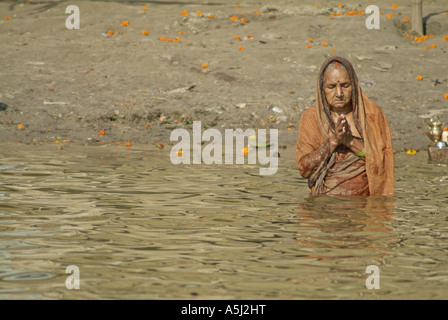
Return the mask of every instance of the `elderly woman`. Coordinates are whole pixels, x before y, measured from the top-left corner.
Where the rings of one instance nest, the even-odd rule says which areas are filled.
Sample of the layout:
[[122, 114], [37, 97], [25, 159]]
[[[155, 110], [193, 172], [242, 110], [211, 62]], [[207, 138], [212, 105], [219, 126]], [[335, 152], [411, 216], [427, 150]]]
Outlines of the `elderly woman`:
[[307, 179], [312, 195], [326, 194], [331, 195], [379, 195], [392, 196], [394, 192], [394, 159], [389, 126], [383, 111], [373, 102], [369, 100], [359, 86], [357, 76], [351, 63], [340, 57], [331, 57], [324, 62], [318, 75], [316, 104], [305, 111], [300, 119], [296, 152], [296, 162], [300, 174]]

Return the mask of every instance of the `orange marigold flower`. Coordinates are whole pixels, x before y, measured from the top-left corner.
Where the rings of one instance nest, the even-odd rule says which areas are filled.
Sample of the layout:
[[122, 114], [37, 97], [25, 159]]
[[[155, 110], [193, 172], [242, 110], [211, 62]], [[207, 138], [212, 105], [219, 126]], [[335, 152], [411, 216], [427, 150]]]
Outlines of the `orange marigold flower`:
[[129, 21], [123, 21], [122, 20], [121, 25], [125, 27], [128, 26], [129, 26]]
[[238, 17], [236, 16], [232, 16], [231, 19], [233, 21], [237, 21], [238, 19]]
[[19, 130], [23, 130], [24, 128], [25, 127], [21, 124], [18, 124], [17, 127]]
[[307, 41], [312, 42], [313, 41], [313, 37], [312, 39], [311, 37], [307, 39]]
[[336, 50], [332, 49], [331, 48], [330, 53], [335, 53], [335, 51]]
[[187, 16], [188, 14], [188, 12], [184, 10], [185, 11], [181, 11], [181, 15], [183, 16]]
[[215, 17], [213, 15], [209, 15], [208, 17], [209, 19], [213, 19]]
[[447, 92], [444, 96], [445, 97], [443, 98], [448, 100], [448, 94]]
[[343, 5], [340, 3], [338, 3], [337, 6], [341, 7]]
[[424, 49], [431, 49], [427, 46], [425, 46]]
[[178, 35], [184, 35], [185, 33], [186, 32], [180, 31], [179, 31]]
[[234, 38], [236, 40], [241, 40], [241, 38], [239, 36], [235, 35]]
[[422, 42], [423, 41], [425, 40], [421, 37], [415, 37], [414, 40], [415, 41], [418, 43]]
[[409, 23], [410, 21], [410, 19], [406, 18], [405, 19], [404, 17], [403, 22], [405, 22]]
[[201, 12], [200, 10], [195, 13], [199, 16], [202, 14], [202, 10]]
[[241, 8], [243, 6], [239, 5], [235, 5], [235, 8]]
[[423, 79], [423, 77], [419, 75], [416, 77], [416, 80], [420, 80], [419, 81]]
[[126, 147], [130, 147], [132, 145], [131, 142], [126, 142], [125, 145]]
[[249, 149], [250, 148], [246, 147], [241, 151], [246, 155], [249, 153]]
[[307, 45], [304, 47], [308, 48], [312, 48], [312, 45]]
[[178, 37], [177, 36], [174, 40], [174, 42], [180, 42], [180, 38]]
[[109, 35], [113, 35], [115, 32], [112, 30], [108, 30], [107, 33]]
[[248, 21], [244, 18], [242, 18], [241, 21], [242, 23], [246, 23]]
[[443, 39], [443, 41], [448, 41], [448, 35], [445, 35]]
[[393, 4], [392, 7], [393, 8], [395, 9], [399, 7], [398, 6], [397, 4]]
[[427, 38], [434, 38], [435, 36], [431, 34], [427, 36], [429, 37]]
[[328, 46], [328, 43], [324, 42], [321, 42], [320, 45], [323, 46]]
[[118, 141], [114, 143], [116, 144], [114, 145], [121, 145], [122, 143]]
[[363, 16], [364, 15], [364, 11], [363, 10], [359, 10], [358, 13], [359, 16]]
[[391, 19], [393, 15], [392, 14], [388, 14], [386, 15], [388, 19]]
[[165, 36], [161, 36], [163, 37], [160, 37], [161, 42], [162, 41], [166, 41], [166, 37]]
[[146, 11], [148, 9], [145, 5], [142, 9], [144, 11]]
[[105, 130], [100, 130], [98, 134], [101, 136], [105, 134]]
[[4, 20], [7, 21], [11, 20], [11, 17], [5, 17]]
[[244, 49], [243, 45], [242, 47], [241, 45], [238, 49], [239, 51], [243, 51]]
[[183, 151], [181, 150], [180, 149], [177, 153], [179, 157], [182, 157]]
[[204, 64], [201, 65], [201, 68], [205, 69], [208, 68], [208, 65], [204, 63]]
[[143, 30], [142, 33], [143, 35], [148, 36], [149, 34], [150, 33], [146, 30]]
[[171, 38], [167, 39], [168, 42], [172, 42], [175, 41]]
[[256, 14], [262, 14], [262, 12], [257, 10], [254, 10], [253, 13]]
[[437, 46], [437, 45], [433, 43], [430, 45], [432, 48], [436, 48]]
[[252, 39], [255, 37], [253, 35], [249, 35], [248, 34], [247, 39]]

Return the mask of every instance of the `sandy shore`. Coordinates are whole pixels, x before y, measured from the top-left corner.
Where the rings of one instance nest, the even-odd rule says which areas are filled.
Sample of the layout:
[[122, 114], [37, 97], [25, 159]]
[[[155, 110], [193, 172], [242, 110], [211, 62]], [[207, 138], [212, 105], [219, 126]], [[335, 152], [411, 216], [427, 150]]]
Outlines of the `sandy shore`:
[[[340, 7], [337, 1], [213, 1], [42, 1], [1, 1], [0, 6], [0, 122], [0, 142], [38, 143], [57, 143], [58, 147], [73, 144], [109, 144], [130, 142], [134, 144], [169, 145], [169, 136], [174, 128], [184, 127], [191, 130], [193, 121], [201, 121], [203, 128], [279, 128], [280, 144], [292, 146], [297, 138], [297, 126], [301, 113], [314, 103], [317, 72], [323, 61], [331, 55], [338, 55], [349, 59], [355, 66], [362, 86], [368, 96], [382, 107], [390, 123], [396, 153], [411, 148], [424, 150], [431, 141], [423, 134], [427, 129], [424, 119], [436, 113], [448, 127], [448, 99], [443, 98], [448, 92], [448, 41], [444, 40], [448, 33], [448, 4], [444, 1], [425, 1], [424, 10], [428, 38], [420, 43], [405, 35], [410, 29], [410, 1], [396, 1], [398, 8], [393, 8], [391, 1], [379, 0], [374, 2], [381, 10], [380, 30], [368, 30], [365, 24], [368, 14], [360, 15], [372, 1], [344, 1]], [[67, 30], [65, 9], [69, 5], [77, 5], [80, 10], [80, 30]]]

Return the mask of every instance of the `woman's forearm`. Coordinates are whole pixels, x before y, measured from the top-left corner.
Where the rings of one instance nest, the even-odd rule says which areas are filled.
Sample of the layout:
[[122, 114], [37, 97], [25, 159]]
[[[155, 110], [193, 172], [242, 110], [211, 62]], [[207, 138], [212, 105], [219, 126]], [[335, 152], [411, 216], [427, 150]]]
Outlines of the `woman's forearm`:
[[359, 155], [363, 155], [362, 153], [364, 152], [365, 154], [364, 144], [362, 140], [354, 137], [352, 137], [352, 138], [346, 146], [351, 149], [354, 154]]
[[314, 171], [318, 169], [322, 162], [327, 161], [329, 157], [332, 153], [331, 150], [330, 139], [327, 139], [320, 147], [304, 156], [300, 160], [298, 164], [299, 172], [304, 178], [308, 178]]

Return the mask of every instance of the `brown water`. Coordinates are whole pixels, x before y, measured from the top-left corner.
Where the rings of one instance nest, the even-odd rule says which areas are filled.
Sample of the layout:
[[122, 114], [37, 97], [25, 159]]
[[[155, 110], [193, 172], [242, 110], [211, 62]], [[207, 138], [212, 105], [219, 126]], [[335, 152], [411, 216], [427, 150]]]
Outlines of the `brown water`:
[[[295, 168], [293, 148], [282, 150], [277, 175], [260, 177], [257, 165], [190, 165], [176, 166], [170, 163], [169, 148], [159, 150], [149, 147], [98, 146], [80, 147], [70, 146], [61, 151], [55, 146], [18, 145], [2, 145], [0, 161], [0, 299], [7, 299], [348, 299], [448, 299], [448, 166], [429, 165], [424, 151], [414, 156], [398, 154], [396, 158], [396, 195], [393, 199], [310, 197], [306, 181], [300, 178]], [[68, 265], [77, 265], [80, 271], [81, 289], [68, 290], [64, 284], [68, 276], [65, 272]], [[367, 289], [365, 283], [368, 276], [365, 271], [368, 265], [377, 265], [380, 271], [380, 289]]]

